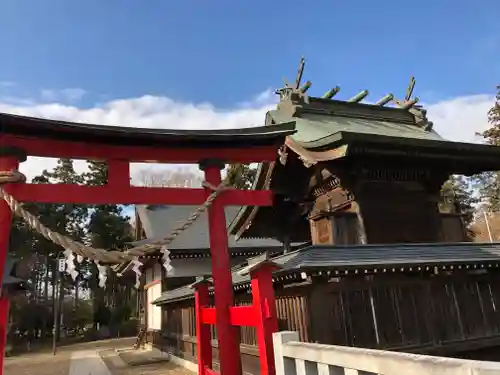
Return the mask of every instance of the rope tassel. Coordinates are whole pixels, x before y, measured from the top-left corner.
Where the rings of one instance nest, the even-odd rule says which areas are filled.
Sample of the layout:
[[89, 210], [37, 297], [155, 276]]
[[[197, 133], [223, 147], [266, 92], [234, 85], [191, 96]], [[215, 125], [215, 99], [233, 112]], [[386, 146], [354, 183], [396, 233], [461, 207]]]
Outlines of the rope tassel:
[[168, 249], [166, 245], [163, 245], [161, 249], [162, 254], [163, 266], [165, 268], [167, 275], [173, 270], [173, 267], [171, 265], [170, 251]]
[[63, 253], [66, 259], [65, 264], [66, 262], [66, 271], [72, 278], [75, 282], [79, 274], [75, 266], [75, 258], [74, 253], [67, 249]]
[[283, 146], [279, 148], [278, 153], [279, 157], [279, 161], [282, 165], [286, 165], [288, 154], [286, 145], [283, 145]]
[[[117, 264], [125, 262], [132, 262], [133, 270], [136, 274], [136, 288], [140, 287], [141, 268], [143, 264], [139, 261], [139, 257], [145, 256], [156, 253], [161, 248], [163, 264], [168, 273], [174, 270], [170, 263], [170, 253], [166, 246], [173, 242], [175, 238], [189, 228], [212, 204], [220, 194], [228, 188], [227, 180], [223, 181], [220, 185], [214, 186], [205, 181], [202, 185], [212, 191], [204, 203], [193, 212], [183, 224], [176, 228], [167, 236], [152, 243], [139, 246], [123, 251], [114, 250], [96, 249], [53, 231], [42, 224], [38, 218], [23, 208], [21, 204], [1, 187], [2, 184], [19, 183], [25, 182], [25, 176], [18, 171], [0, 171], [0, 198], [6, 202], [14, 214], [24, 219], [29, 226], [44, 237], [63, 248], [66, 259], [67, 271], [75, 281], [79, 274], [75, 266], [75, 254], [77, 263], [82, 262], [85, 258], [94, 260], [98, 266], [99, 272], [99, 285], [105, 285], [107, 277], [105, 267], [98, 262], [109, 264]], [[286, 150], [283, 150], [285, 155], [279, 155], [286, 158]]]
[[107, 267], [102, 265], [97, 261], [93, 261], [96, 265], [98, 271], [98, 275], [99, 287], [104, 288], [105, 288], [107, 279]]
[[142, 268], [143, 263], [138, 260], [138, 258], [137, 258], [132, 261], [133, 266], [132, 270], [134, 271], [136, 275], [136, 279], [135, 288], [138, 289], [139, 289], [140, 285], [140, 279], [142, 275], [141, 266]]

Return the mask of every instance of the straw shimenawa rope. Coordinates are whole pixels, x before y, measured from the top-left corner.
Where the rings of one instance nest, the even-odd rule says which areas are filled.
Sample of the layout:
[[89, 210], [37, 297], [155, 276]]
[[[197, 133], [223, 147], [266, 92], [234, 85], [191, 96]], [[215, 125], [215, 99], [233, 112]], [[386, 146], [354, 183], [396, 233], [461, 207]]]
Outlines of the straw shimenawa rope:
[[133, 260], [139, 257], [156, 252], [159, 247], [170, 244], [175, 238], [191, 226], [199, 217], [204, 212], [208, 209], [219, 195], [228, 188], [226, 180], [216, 187], [206, 182], [202, 184], [213, 191], [208, 197], [206, 201], [192, 213], [190, 217], [180, 226], [173, 230], [168, 236], [154, 242], [128, 249], [122, 252], [115, 250], [95, 249], [51, 230], [44, 225], [32, 214], [23, 208], [21, 204], [1, 187], [3, 184], [24, 182], [26, 180], [24, 175], [18, 171], [0, 171], [0, 195], [0, 199], [4, 199], [14, 213], [25, 220], [30, 226], [44, 237], [67, 250], [83, 257], [98, 261], [104, 263], [120, 263]]

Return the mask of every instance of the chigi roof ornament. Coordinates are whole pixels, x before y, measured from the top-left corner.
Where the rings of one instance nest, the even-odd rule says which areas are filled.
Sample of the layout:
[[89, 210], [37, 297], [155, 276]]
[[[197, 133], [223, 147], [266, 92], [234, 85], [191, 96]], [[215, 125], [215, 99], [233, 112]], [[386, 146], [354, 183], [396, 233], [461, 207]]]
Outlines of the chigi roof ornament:
[[297, 74], [295, 82], [293, 86], [289, 85], [285, 77], [284, 79], [283, 77], [284, 87], [276, 90], [275, 93], [279, 95], [281, 100], [286, 100], [294, 98], [292, 97], [297, 97], [301, 98], [304, 102], [309, 103], [307, 92], [311, 86], [313, 82], [307, 81], [302, 87], [301, 84], [302, 78], [305, 66], [305, 61], [304, 57], [301, 57]]
[[[412, 75], [403, 100], [398, 99], [391, 93], [385, 95], [373, 104], [369, 103], [363, 103], [363, 100], [369, 95], [369, 91], [364, 89], [355, 95], [344, 101], [335, 99], [336, 103], [344, 102], [351, 103], [361, 103], [367, 105], [380, 107], [389, 106], [410, 112], [415, 117], [415, 125], [422, 128], [427, 131], [431, 131], [433, 126], [432, 122], [428, 121], [426, 115], [426, 110], [416, 104], [420, 101], [418, 97], [413, 97], [413, 93], [416, 81]], [[316, 97], [307, 93], [312, 85], [312, 81], [306, 81], [303, 85], [302, 82], [305, 66], [305, 58], [301, 57], [298, 70], [294, 84], [289, 84], [283, 77], [284, 85], [285, 86], [275, 91], [280, 97], [280, 102], [291, 102], [294, 107], [316, 107], [315, 103], [323, 100], [323, 106], [326, 104], [324, 100], [334, 99], [340, 91], [340, 86], [335, 86], [329, 90], [320, 97]], [[336, 110], [323, 108], [332, 115]], [[356, 111], [353, 107], [351, 111]]]

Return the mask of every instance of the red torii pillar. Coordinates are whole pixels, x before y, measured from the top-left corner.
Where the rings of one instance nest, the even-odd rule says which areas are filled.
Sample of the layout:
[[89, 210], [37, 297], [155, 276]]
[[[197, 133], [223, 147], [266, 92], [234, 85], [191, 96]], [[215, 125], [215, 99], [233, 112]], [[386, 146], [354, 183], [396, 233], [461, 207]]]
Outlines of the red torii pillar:
[[190, 286], [194, 289], [195, 303], [195, 316], [196, 324], [197, 346], [198, 374], [203, 375], [213, 369], [212, 358], [211, 331], [209, 325], [204, 323], [203, 311], [210, 306], [209, 289], [210, 281], [204, 278], [201, 278]]
[[[0, 199], [0, 292], [3, 288], [2, 281], [3, 283], [5, 265], [7, 257], [12, 218], [13, 215], [9, 206], [3, 199]], [[0, 374], [3, 374], [3, 365], [7, 340], [9, 311], [9, 301], [7, 296], [0, 296]], [[10, 148], [2, 147], [0, 155], [0, 171], [9, 171], [18, 172], [19, 163], [26, 160], [26, 154], [17, 148]]]
[[[231, 325], [230, 316], [230, 310], [233, 305], [233, 296], [232, 279], [230, 259], [228, 249], [228, 236], [224, 205], [216, 199], [208, 209], [209, 231], [213, 281], [216, 292], [215, 299], [215, 307], [217, 311], [216, 325], [218, 338], [221, 373], [225, 375], [242, 375], [242, 370], [240, 348], [240, 333], [239, 328]], [[221, 171], [225, 166], [224, 162], [217, 160], [207, 160], [200, 164], [200, 169], [205, 172], [205, 180], [210, 184], [214, 186], [219, 186], [221, 182]], [[207, 197], [213, 192], [207, 187]]]
[[[260, 371], [261, 375], [275, 375], [274, 351], [272, 338], [272, 334], [278, 331], [278, 323], [276, 310], [275, 297], [272, 281], [272, 272], [280, 267], [268, 260], [267, 254], [252, 259], [251, 264], [240, 271], [241, 274], [250, 274], [252, 291], [252, 306], [233, 306], [229, 308], [229, 323], [231, 327], [237, 329], [241, 326], [251, 326], [256, 328], [259, 353]], [[206, 279], [202, 278], [191, 285], [195, 292], [195, 303], [198, 367], [198, 375], [214, 375], [218, 374], [213, 369], [210, 324], [216, 324], [219, 313], [217, 308], [210, 307], [209, 288], [210, 282]], [[219, 339], [219, 352], [221, 349], [221, 344]], [[214, 297], [217, 298], [217, 290]]]
[[275, 366], [273, 340], [273, 333], [278, 332], [278, 322], [275, 297], [272, 278], [272, 273], [280, 267], [271, 261], [267, 260], [267, 252], [262, 259], [239, 272], [249, 272], [251, 279], [251, 283], [254, 314], [254, 326], [256, 327], [258, 348], [259, 349], [260, 371], [260, 375], [276, 375]]

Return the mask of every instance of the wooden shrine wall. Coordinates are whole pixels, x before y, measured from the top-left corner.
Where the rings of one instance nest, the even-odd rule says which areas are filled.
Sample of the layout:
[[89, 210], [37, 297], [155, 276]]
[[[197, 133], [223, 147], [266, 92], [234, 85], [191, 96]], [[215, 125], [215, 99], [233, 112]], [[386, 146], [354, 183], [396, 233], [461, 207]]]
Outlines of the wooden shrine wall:
[[[310, 220], [311, 234], [313, 244], [355, 245], [360, 244], [358, 217], [354, 212], [337, 212], [327, 217], [317, 220]], [[432, 242], [461, 242], [468, 241], [467, 232], [462, 220], [461, 215], [450, 213], [439, 213], [440, 225], [438, 231], [438, 241]], [[379, 238], [385, 238], [389, 244], [387, 236], [379, 236]], [[381, 217], [380, 221], [386, 220], [385, 217]], [[389, 236], [393, 236], [392, 231], [389, 231]], [[368, 239], [371, 244], [370, 240], [374, 237]]]
[[[370, 281], [348, 278], [341, 282], [317, 282], [307, 285], [277, 289], [277, 307], [280, 329], [298, 331], [303, 341], [425, 353], [456, 355], [483, 346], [500, 345], [500, 274], [494, 275], [469, 275], [408, 277], [393, 275]], [[163, 310], [163, 331], [155, 334], [154, 344], [164, 350], [194, 362], [196, 357], [195, 318], [193, 300], [166, 305]], [[241, 348], [244, 370], [249, 373], [258, 373], [258, 355], [254, 328], [241, 328]], [[249, 294], [237, 295], [237, 304], [249, 303]], [[213, 341], [214, 358], [217, 362], [217, 342]], [[212, 335], [215, 341], [217, 333], [213, 330]]]
[[411, 189], [405, 184], [386, 183], [378, 182], [365, 185], [357, 194], [356, 200], [360, 208], [368, 243], [428, 243], [440, 241], [440, 216], [437, 201], [432, 199], [427, 191], [420, 189]]

